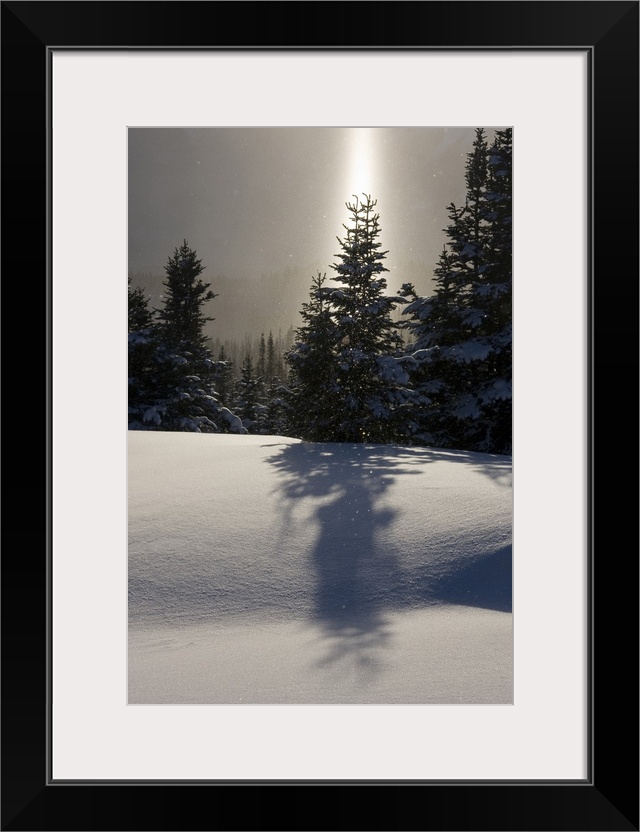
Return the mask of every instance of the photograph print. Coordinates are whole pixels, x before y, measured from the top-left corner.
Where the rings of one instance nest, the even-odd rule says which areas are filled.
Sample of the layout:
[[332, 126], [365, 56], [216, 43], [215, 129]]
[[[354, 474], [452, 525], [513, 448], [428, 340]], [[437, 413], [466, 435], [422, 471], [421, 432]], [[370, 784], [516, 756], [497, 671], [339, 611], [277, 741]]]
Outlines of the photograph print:
[[466, 127], [128, 128], [128, 704], [512, 704], [513, 698], [512, 541], [512, 128], [474, 125]]

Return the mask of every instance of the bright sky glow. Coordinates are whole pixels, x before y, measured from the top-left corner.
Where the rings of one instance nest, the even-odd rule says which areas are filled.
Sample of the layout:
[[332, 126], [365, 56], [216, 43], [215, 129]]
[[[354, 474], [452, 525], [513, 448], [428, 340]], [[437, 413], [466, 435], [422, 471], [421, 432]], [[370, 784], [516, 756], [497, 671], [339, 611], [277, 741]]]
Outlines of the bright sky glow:
[[365, 128], [353, 130], [351, 136], [352, 149], [351, 150], [350, 169], [348, 182], [349, 186], [349, 194], [361, 195], [363, 193], [374, 194], [376, 190], [374, 167], [374, 155], [373, 151], [374, 135], [372, 130]]

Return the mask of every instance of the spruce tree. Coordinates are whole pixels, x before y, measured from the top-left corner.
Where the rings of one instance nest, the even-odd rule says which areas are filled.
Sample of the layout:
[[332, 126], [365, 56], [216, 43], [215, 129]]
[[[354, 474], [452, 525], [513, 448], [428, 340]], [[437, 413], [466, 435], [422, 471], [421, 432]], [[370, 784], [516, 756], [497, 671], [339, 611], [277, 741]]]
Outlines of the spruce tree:
[[295, 342], [284, 357], [290, 369], [288, 386], [283, 396], [285, 408], [284, 413], [287, 434], [310, 441], [330, 441], [334, 439], [333, 431], [339, 401], [337, 394], [335, 345], [338, 337], [329, 302], [330, 290], [325, 286], [326, 274], [319, 273], [312, 278], [309, 301], [303, 304], [301, 312], [303, 323], [295, 332]]
[[199, 277], [205, 268], [185, 239], [182, 245], [174, 250], [165, 267], [166, 276], [163, 308], [158, 310], [153, 330], [154, 351], [153, 376], [148, 405], [138, 421], [129, 426], [141, 429], [205, 432], [244, 432], [239, 420], [217, 400], [214, 389], [215, 365], [204, 330], [205, 323], [213, 319], [205, 314], [204, 305], [216, 296]]
[[511, 130], [498, 131], [490, 148], [483, 129], [479, 128], [466, 167], [467, 200], [464, 207], [449, 206], [450, 225], [445, 229], [448, 239], [435, 272], [436, 287], [433, 297], [419, 298], [409, 284], [402, 291], [410, 302], [404, 311], [409, 317], [408, 326], [415, 339], [411, 347], [413, 396], [414, 438], [429, 444], [496, 453], [511, 452]]
[[204, 332], [205, 322], [214, 321], [212, 317], [205, 314], [203, 308], [206, 302], [215, 298], [215, 294], [210, 288], [210, 283], [203, 282], [199, 277], [205, 268], [185, 239], [182, 245], [176, 248], [165, 266], [166, 278], [164, 282], [164, 308], [158, 311], [158, 318], [164, 341], [168, 346], [192, 353], [195, 359], [210, 356], [207, 337]]
[[484, 218], [489, 230], [484, 252], [484, 271], [473, 287], [475, 302], [483, 313], [477, 328], [477, 336], [487, 347], [488, 353], [478, 380], [477, 395], [482, 416], [484, 434], [481, 439], [479, 448], [509, 455], [512, 450], [512, 129], [496, 131], [494, 142], [489, 149], [487, 186], [484, 209]]
[[285, 358], [291, 368], [289, 391], [287, 397], [289, 428], [293, 435], [316, 441], [388, 443], [402, 441], [406, 434], [405, 424], [409, 403], [403, 341], [391, 316], [395, 306], [406, 302], [402, 296], [387, 296], [384, 261], [387, 251], [381, 251], [379, 215], [376, 210], [377, 201], [364, 194], [361, 202], [357, 197], [346, 206], [350, 214], [350, 225], [343, 225], [346, 235], [338, 240], [342, 249], [331, 268], [337, 273], [333, 280], [337, 286], [326, 286], [326, 273], [313, 278], [309, 302], [303, 305], [302, 314], [304, 323], [296, 332], [296, 342]]
[[347, 235], [338, 239], [342, 251], [336, 255], [339, 261], [331, 266], [336, 273], [334, 280], [340, 287], [330, 292], [331, 311], [336, 330], [334, 334], [336, 408], [331, 430], [333, 441], [386, 443], [400, 440], [404, 434], [407, 377], [402, 366], [402, 341], [391, 315], [396, 306], [405, 302], [402, 297], [385, 295], [386, 283], [383, 273], [388, 271], [383, 262], [388, 252], [381, 250], [379, 215], [376, 211], [377, 201], [364, 194], [361, 202], [356, 196], [353, 203], [345, 203], [350, 215], [350, 225], [343, 225]]

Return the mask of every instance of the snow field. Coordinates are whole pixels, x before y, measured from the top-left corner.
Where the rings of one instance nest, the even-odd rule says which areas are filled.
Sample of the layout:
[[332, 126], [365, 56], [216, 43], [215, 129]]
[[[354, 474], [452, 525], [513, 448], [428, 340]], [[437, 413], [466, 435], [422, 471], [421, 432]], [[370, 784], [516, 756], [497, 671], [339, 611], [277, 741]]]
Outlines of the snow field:
[[507, 457], [395, 446], [313, 444], [283, 437], [131, 432], [129, 439], [129, 703], [503, 703], [512, 701], [511, 536], [512, 526], [511, 459]]

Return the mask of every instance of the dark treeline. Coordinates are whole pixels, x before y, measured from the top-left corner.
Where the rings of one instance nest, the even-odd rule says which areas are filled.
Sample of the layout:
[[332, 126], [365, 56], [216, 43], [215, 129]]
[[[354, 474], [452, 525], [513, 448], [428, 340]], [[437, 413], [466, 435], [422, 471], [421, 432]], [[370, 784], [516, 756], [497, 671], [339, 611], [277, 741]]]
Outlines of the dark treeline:
[[221, 354], [232, 365], [232, 375], [236, 378], [240, 377], [242, 364], [248, 354], [256, 360], [269, 349], [271, 358], [268, 368], [265, 363], [266, 381], [270, 382], [274, 374], [285, 379], [287, 372], [285, 356], [293, 345], [295, 335], [294, 328], [292, 325], [285, 333], [280, 328], [277, 333], [269, 331], [258, 336], [247, 332], [240, 340], [229, 338], [222, 340], [220, 338], [208, 339], [214, 357], [219, 358]]
[[388, 294], [376, 201], [366, 194], [346, 204], [349, 216], [330, 278], [320, 271], [310, 280], [309, 297], [300, 310], [302, 323], [294, 329], [213, 341], [204, 328], [214, 319], [204, 313], [205, 305], [217, 296], [200, 277], [204, 267], [185, 239], [168, 260], [160, 308], [151, 308], [143, 287], [129, 284], [129, 429], [281, 434], [309, 441], [421, 444], [495, 453], [511, 453], [512, 236], [511, 170], [512, 130], [498, 130], [491, 145], [479, 127], [466, 164], [466, 200], [464, 206], [450, 205], [442, 252], [433, 276], [434, 294], [421, 297], [409, 281], [396, 294]]

